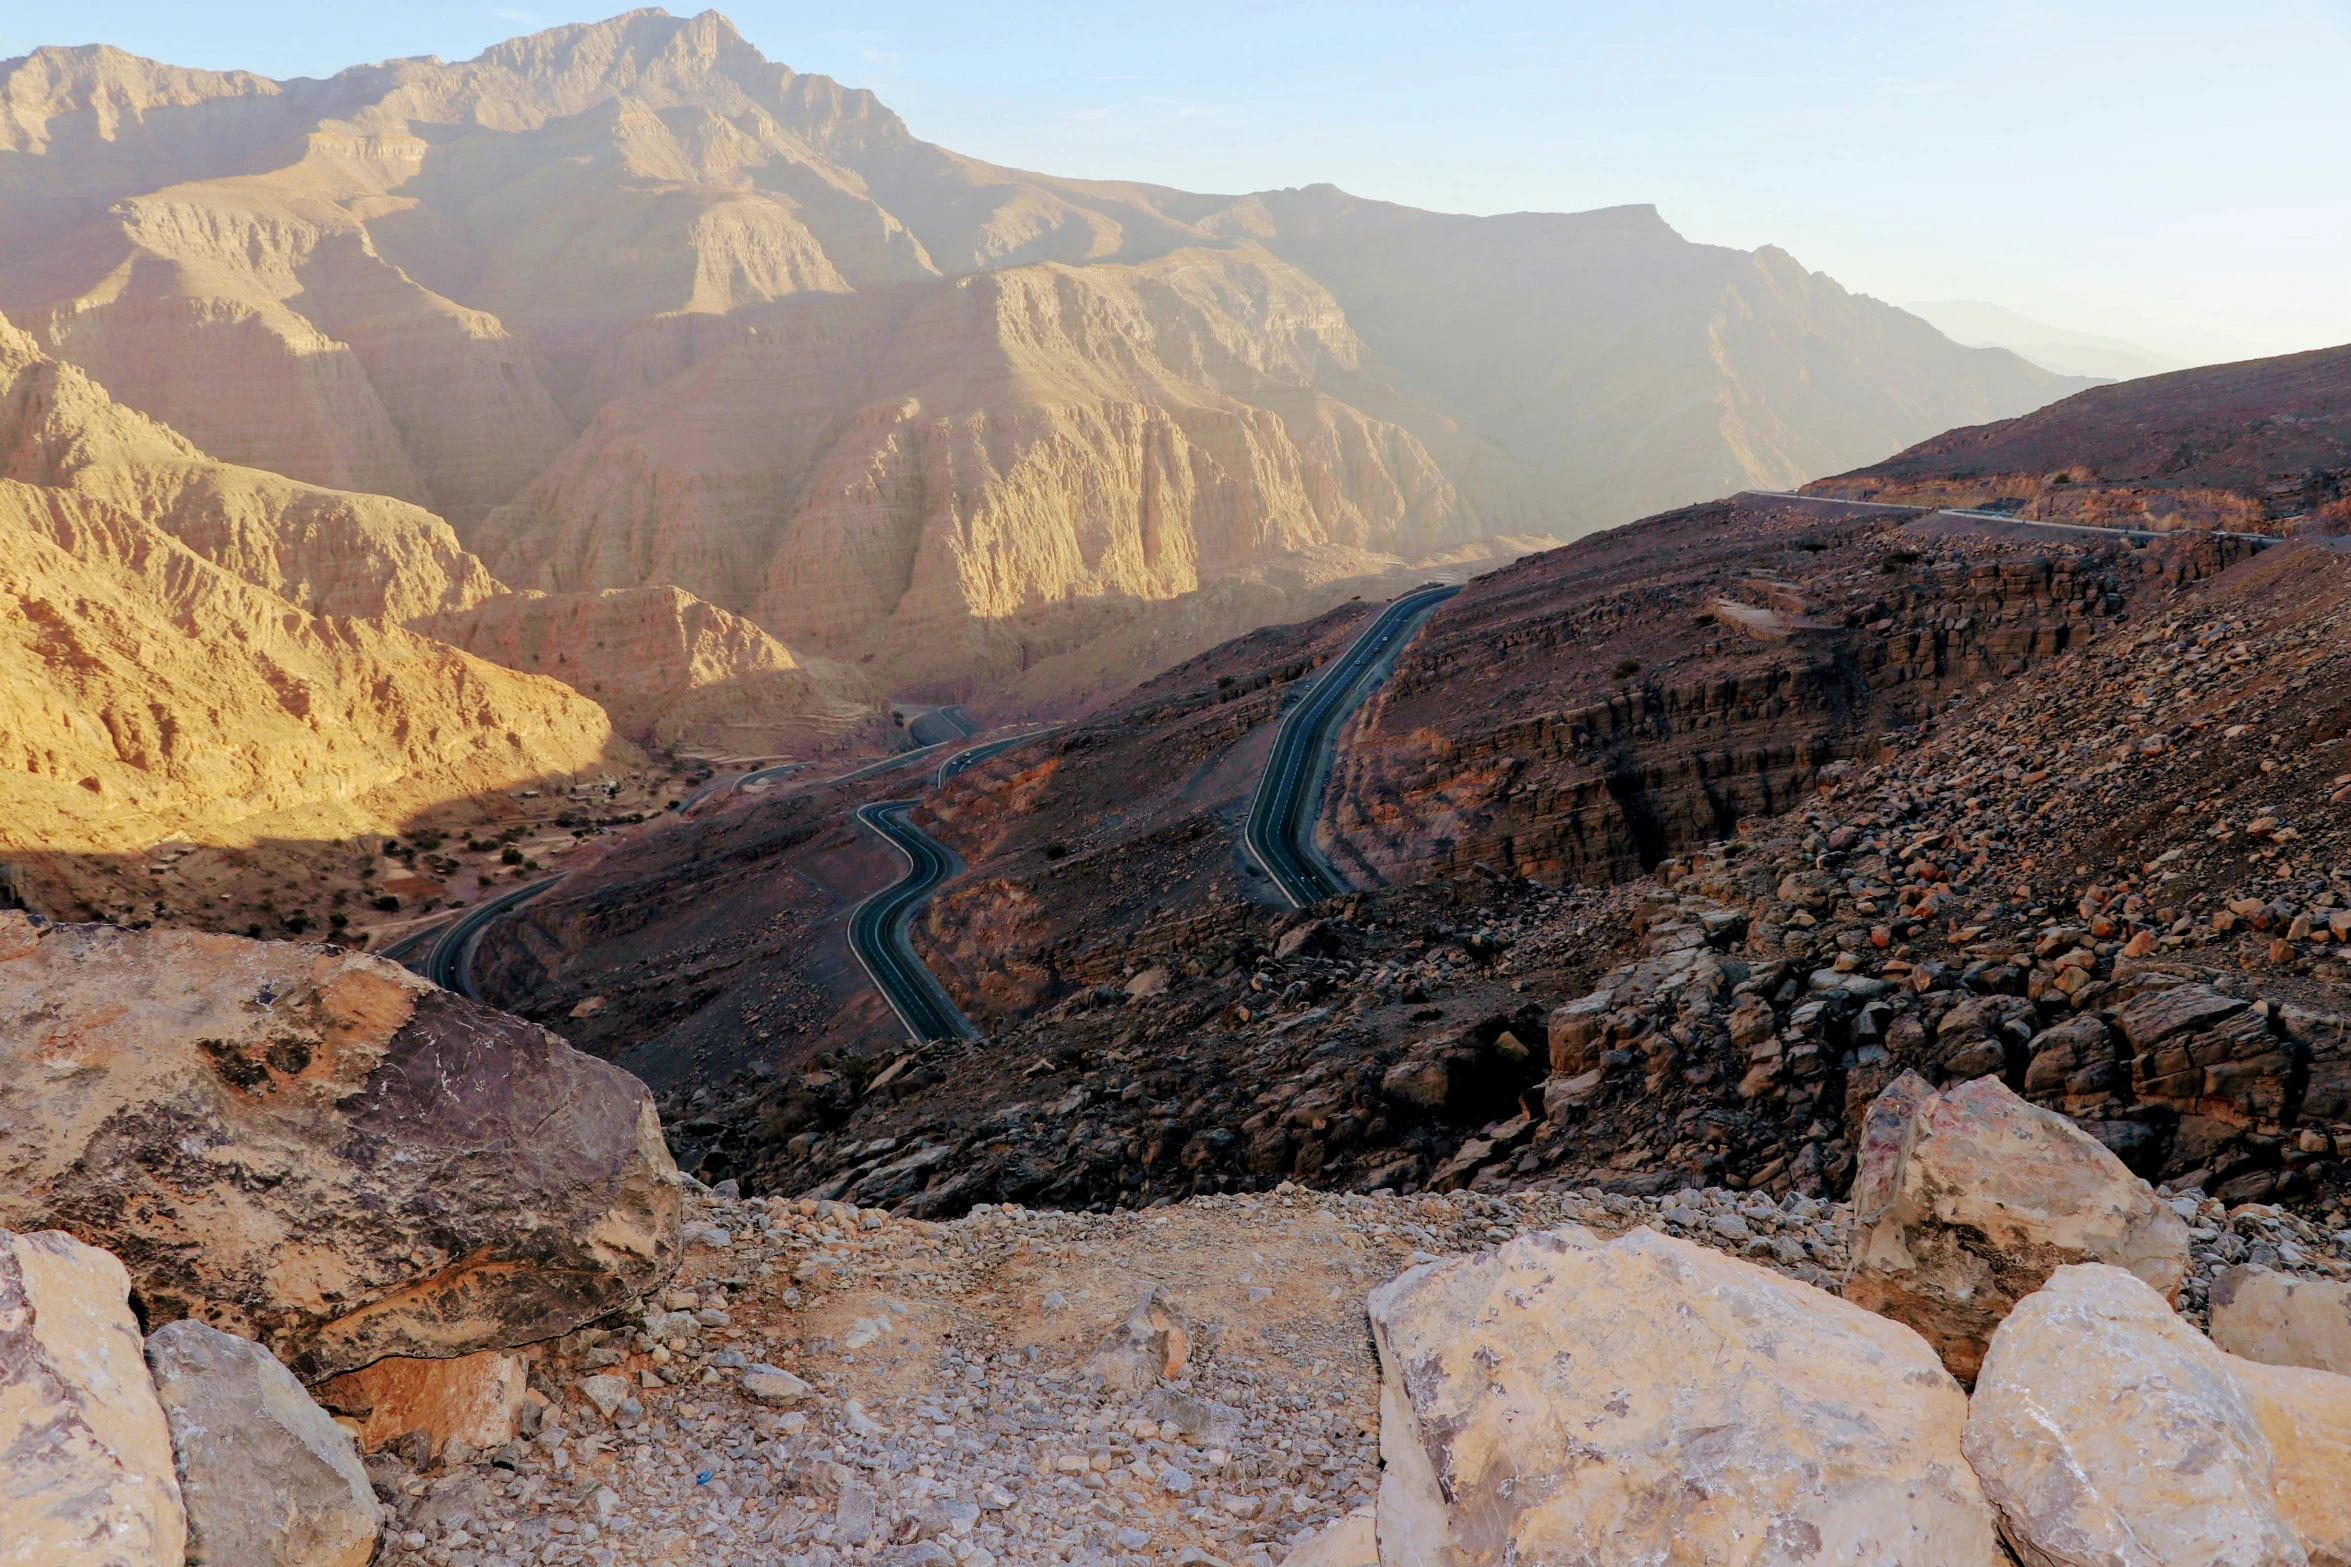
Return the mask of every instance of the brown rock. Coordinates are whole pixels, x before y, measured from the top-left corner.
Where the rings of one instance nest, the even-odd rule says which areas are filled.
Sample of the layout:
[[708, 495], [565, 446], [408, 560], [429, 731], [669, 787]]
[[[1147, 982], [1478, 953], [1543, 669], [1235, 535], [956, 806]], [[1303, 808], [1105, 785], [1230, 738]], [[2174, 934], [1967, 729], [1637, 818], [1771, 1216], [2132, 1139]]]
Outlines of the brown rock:
[[366, 1451], [375, 1452], [418, 1430], [425, 1433], [432, 1451], [439, 1452], [454, 1438], [476, 1451], [493, 1449], [516, 1438], [525, 1399], [528, 1367], [522, 1356], [486, 1350], [472, 1355], [442, 1359], [390, 1357], [319, 1383], [313, 1392], [323, 1405], [360, 1422], [359, 1441]]
[[2107, 1149], [2064, 1117], [2023, 1102], [1995, 1078], [1980, 1078], [1938, 1094], [1908, 1073], [1872, 1105], [1853, 1192], [1853, 1262], [1842, 1291], [1847, 1299], [1907, 1323], [1929, 1338], [1955, 1376], [1971, 1383], [1991, 1334], [2015, 1302], [2036, 1289], [2060, 1266], [2086, 1260], [2122, 1265], [2171, 1299], [2189, 1265], [2185, 1225]]
[[264, 1342], [310, 1381], [393, 1355], [452, 1356], [553, 1337], [628, 1302], [675, 1266], [680, 1201], [673, 1168], [643, 1085], [537, 1027], [446, 993], [381, 960], [324, 947], [98, 927], [52, 927], [0, 967], [0, 1081], [12, 1085], [9, 1120], [0, 1132], [0, 1220], [68, 1227], [119, 1250], [154, 1320], [194, 1316]]
[[2223, 1359], [2268, 1441], [2274, 1462], [2273, 1495], [2280, 1512], [2298, 1533], [2314, 1567], [2351, 1567], [2351, 1378], [2306, 1368], [2269, 1365], [2224, 1354]]
[[2225, 1352], [2270, 1365], [2310, 1367], [2351, 1377], [2351, 1283], [2297, 1277], [2254, 1266], [2230, 1267], [2212, 1280], [2209, 1299], [2212, 1338]]
[[1141, 1393], [1161, 1380], [1179, 1376], [1189, 1356], [1190, 1338], [1183, 1317], [1166, 1293], [1155, 1287], [1144, 1294], [1128, 1317], [1112, 1330], [1085, 1363], [1085, 1372], [1111, 1390]]
[[12, 1567], [180, 1567], [187, 1534], [170, 1433], [143, 1358], [138, 1326], [128, 1306], [129, 1279], [117, 1260], [58, 1231], [17, 1235], [0, 1230], [0, 1560]]
[[1548, 1014], [1547, 1033], [1551, 1072], [1562, 1077], [1572, 1077], [1590, 1069], [1596, 1042], [1613, 1006], [1613, 998], [1609, 992], [1601, 991], [1563, 1004]]

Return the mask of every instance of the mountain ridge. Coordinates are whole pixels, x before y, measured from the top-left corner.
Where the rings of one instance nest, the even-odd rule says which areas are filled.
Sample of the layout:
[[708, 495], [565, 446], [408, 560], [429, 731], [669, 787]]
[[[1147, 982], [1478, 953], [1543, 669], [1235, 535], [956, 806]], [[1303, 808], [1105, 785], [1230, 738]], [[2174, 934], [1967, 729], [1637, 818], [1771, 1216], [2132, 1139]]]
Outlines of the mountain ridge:
[[[1401, 566], [1426, 549], [1382, 546], [1336, 518], [1382, 515], [1399, 487], [1460, 497], [1432, 546], [1573, 534], [1749, 484], [1781, 487], [1865, 461], [1940, 429], [2023, 411], [2067, 387], [2011, 356], [1972, 354], [1773, 252], [1691, 245], [1651, 206], [1482, 218], [1421, 212], [1315, 185], [1231, 196], [1011, 170], [922, 140], [872, 92], [770, 61], [721, 16], [642, 10], [502, 41], [469, 61], [395, 60], [287, 82], [174, 68], [102, 48], [40, 51], [0, 65], [0, 307], [44, 345], [221, 459], [436, 510], [509, 581], [595, 590], [676, 585], [757, 620], [769, 633], [863, 659], [882, 685], [998, 686], [1047, 659], [1070, 659], [1069, 699], [1100, 684], [1081, 656], [1087, 601], [1130, 606], [1103, 623], [1207, 623], [1175, 601], [1304, 549], [1371, 544]], [[945, 419], [968, 443], [984, 411], [987, 460], [924, 478], [895, 409], [928, 406], [919, 374], [892, 379], [886, 354], [859, 365], [856, 388], [786, 406], [737, 387], [734, 408], [679, 416], [857, 432], [802, 444], [807, 461], [738, 469], [739, 494], [714, 504], [683, 435], [614, 453], [606, 418], [625, 397], [691, 398], [696, 364], [806, 311], [822, 331], [910, 332], [981, 278], [1028, 301], [1028, 320], [973, 338]], [[1348, 351], [1275, 373], [1287, 325], [1250, 308], [1269, 289], [1326, 317]], [[599, 507], [522, 524], [492, 518], [607, 460]], [[860, 544], [838, 537], [838, 504], [792, 500], [871, 488], [861, 473], [925, 500], [864, 508]], [[919, 621], [945, 654], [902, 654], [905, 561], [938, 561]], [[1184, 256], [1215, 285], [1137, 312], [1111, 302], [1162, 285]], [[692, 538], [734, 564], [708, 572], [645, 540]], [[1200, 443], [1197, 410], [1215, 405], [1243, 432]], [[1007, 517], [1004, 543], [970, 545], [975, 515]], [[589, 576], [562, 565], [564, 548], [606, 563]], [[1105, 542], [1151, 535], [1160, 559]]]

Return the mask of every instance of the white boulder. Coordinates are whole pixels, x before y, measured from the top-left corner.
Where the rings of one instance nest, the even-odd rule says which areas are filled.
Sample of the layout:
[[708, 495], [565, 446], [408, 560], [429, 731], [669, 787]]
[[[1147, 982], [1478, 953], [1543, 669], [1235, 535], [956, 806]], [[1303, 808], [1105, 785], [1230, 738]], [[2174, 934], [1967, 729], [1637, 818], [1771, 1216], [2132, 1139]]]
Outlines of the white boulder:
[[2275, 1465], [2269, 1440], [2221, 1351], [2176, 1314], [2160, 1294], [2122, 1268], [2088, 1263], [2063, 1267], [2011, 1311], [1992, 1338], [1967, 1416], [1964, 1452], [2000, 1515], [2002, 1534], [2027, 1567], [2304, 1567], [2307, 1554], [2274, 1495]]
[[1959, 1449], [1966, 1398], [1915, 1332], [1777, 1274], [1641, 1228], [1605, 1245], [1572, 1227], [1522, 1236], [1496, 1251], [1416, 1267], [1371, 1293], [1370, 1312], [1383, 1367], [1379, 1559], [1388, 1567], [1446, 1567], [1474, 1563], [1578, 1563], [1588, 1567], [1698, 1561], [1983, 1567], [1995, 1559], [1994, 1517]]

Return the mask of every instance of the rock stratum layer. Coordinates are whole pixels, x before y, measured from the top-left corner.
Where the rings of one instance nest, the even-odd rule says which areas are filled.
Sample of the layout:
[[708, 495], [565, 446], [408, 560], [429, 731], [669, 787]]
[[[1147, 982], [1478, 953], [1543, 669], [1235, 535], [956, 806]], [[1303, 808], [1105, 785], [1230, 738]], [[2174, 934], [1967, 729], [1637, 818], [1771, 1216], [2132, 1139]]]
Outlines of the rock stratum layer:
[[874, 654], [884, 684], [970, 689], [1022, 681], [1042, 700], [1096, 689], [1081, 651], [1107, 636], [1179, 659], [1248, 626], [1182, 606], [1238, 571], [1345, 549], [1374, 576], [1481, 539], [1570, 534], [1744, 484], [1787, 486], [1961, 423], [2020, 413], [2076, 387], [2000, 350], [1972, 350], [1767, 248], [1753, 253], [1687, 243], [1648, 208], [1466, 219], [1359, 200], [1326, 185], [1237, 197], [1007, 171], [921, 141], [871, 94], [768, 62], [714, 12], [684, 20], [648, 10], [508, 41], [465, 63], [410, 58], [307, 81], [180, 69], [105, 48], [45, 49], [0, 65], [0, 305], [60, 358], [221, 459], [436, 511], [510, 583], [572, 592], [679, 586], [823, 656]]

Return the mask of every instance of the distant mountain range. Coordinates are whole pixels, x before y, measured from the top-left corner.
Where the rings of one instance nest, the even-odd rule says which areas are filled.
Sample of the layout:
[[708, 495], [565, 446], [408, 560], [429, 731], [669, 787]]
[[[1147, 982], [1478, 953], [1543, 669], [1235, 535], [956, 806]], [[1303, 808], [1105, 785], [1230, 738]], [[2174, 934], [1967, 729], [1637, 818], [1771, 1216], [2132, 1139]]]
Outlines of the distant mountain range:
[[1112, 637], [1129, 663], [1189, 653], [1150, 634], [1170, 603], [1231, 580], [1283, 584], [1190, 619], [1211, 641], [1472, 546], [1483, 559], [1747, 485], [1786, 486], [1881, 456], [1946, 427], [2024, 412], [2076, 387], [2006, 352], [1972, 350], [1767, 248], [1751, 253], [1686, 242], [1649, 207], [1470, 219], [1363, 200], [1327, 186], [1228, 197], [1005, 170], [920, 140], [871, 94], [769, 62], [722, 17], [645, 11], [511, 40], [459, 65], [412, 58], [291, 82], [166, 66], [106, 48], [48, 49], [0, 65], [0, 308], [42, 347], [219, 459], [431, 509], [506, 583], [567, 591], [672, 585], [753, 620], [796, 650], [863, 663], [882, 685], [964, 694], [1022, 686], [1050, 698], [1095, 680], [1084, 650]]
[[[1970, 348], [1773, 250], [1690, 244], [1649, 207], [1475, 218], [1416, 211], [1317, 186], [1232, 197], [1006, 170], [920, 140], [871, 94], [769, 62], [722, 17], [645, 11], [510, 40], [463, 64], [411, 58], [295, 81], [166, 66], [107, 47], [52, 48], [0, 63], [0, 372], [20, 395], [0, 423], [19, 442], [0, 501], [42, 573], [0, 584], [24, 609], [0, 666], [37, 754], [24, 833], [0, 832], [0, 853], [145, 846], [167, 835], [350, 834], [459, 795], [664, 748], [724, 755], [867, 746], [888, 735], [887, 696], [965, 699], [997, 714], [1085, 709], [1226, 638], [1747, 485], [1780, 488], [1883, 457], [1939, 430], [2020, 414], [2083, 386], [2000, 349]], [[107, 645], [60, 663], [46, 605], [116, 603]], [[431, 672], [410, 703], [390, 699], [394, 668]], [[238, 738], [271, 732], [279, 766]]]
[[2121, 339], [2077, 332], [2049, 324], [1995, 304], [1970, 299], [1911, 303], [1904, 307], [1955, 341], [1971, 346], [2005, 348], [2056, 374], [2123, 380], [2184, 368], [2187, 362]]

